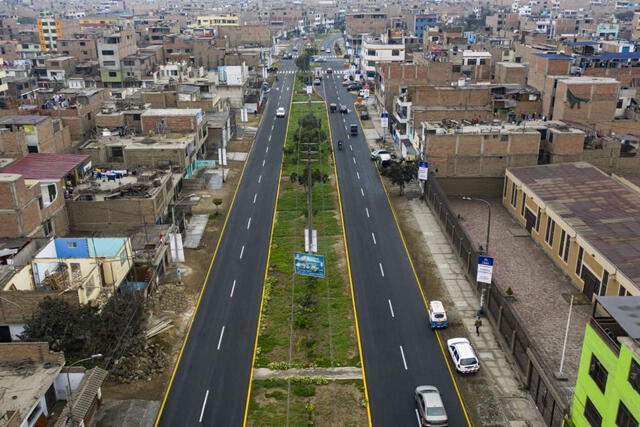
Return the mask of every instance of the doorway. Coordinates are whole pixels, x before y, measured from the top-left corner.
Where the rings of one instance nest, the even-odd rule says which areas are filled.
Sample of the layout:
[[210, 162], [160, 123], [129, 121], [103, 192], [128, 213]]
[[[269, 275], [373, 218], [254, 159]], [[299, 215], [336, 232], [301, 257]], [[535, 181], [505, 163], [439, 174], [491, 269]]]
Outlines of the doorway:
[[525, 219], [526, 223], [525, 227], [527, 231], [530, 234], [536, 222], [536, 217], [534, 213], [532, 212], [527, 208], [525, 208]]
[[581, 276], [580, 276], [584, 283], [584, 286], [582, 292], [591, 302], [593, 293], [599, 288], [600, 281], [590, 270], [583, 265], [582, 268]]

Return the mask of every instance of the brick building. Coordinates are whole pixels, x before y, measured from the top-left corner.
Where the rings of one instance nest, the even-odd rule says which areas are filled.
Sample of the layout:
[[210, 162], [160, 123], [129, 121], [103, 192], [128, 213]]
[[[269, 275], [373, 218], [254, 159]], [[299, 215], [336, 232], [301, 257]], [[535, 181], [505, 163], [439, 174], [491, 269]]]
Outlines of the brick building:
[[58, 40], [57, 51], [62, 54], [67, 56], [71, 56], [78, 59], [80, 61], [97, 61], [98, 57], [96, 39], [91, 37], [66, 37]]
[[569, 75], [571, 65], [572, 57], [567, 55], [561, 54], [534, 53], [529, 56], [528, 74], [527, 83], [544, 93], [545, 89], [546, 77], [552, 75], [554, 76]]
[[241, 26], [229, 26], [219, 27], [217, 33], [218, 37], [227, 38], [230, 47], [250, 46], [259, 47], [270, 47], [271, 43], [271, 34], [267, 25], [260, 23], [254, 23], [252, 24], [244, 24]]
[[60, 119], [54, 119], [46, 116], [32, 115], [16, 115], [14, 116], [0, 116], [0, 152], [4, 157], [20, 158], [24, 156], [28, 153], [64, 153], [69, 151], [72, 145], [69, 128], [65, 126]]
[[0, 237], [44, 237], [52, 235], [62, 236], [68, 232], [69, 223], [65, 203], [65, 196], [78, 184], [88, 168], [89, 160], [88, 155], [32, 153], [0, 170]]

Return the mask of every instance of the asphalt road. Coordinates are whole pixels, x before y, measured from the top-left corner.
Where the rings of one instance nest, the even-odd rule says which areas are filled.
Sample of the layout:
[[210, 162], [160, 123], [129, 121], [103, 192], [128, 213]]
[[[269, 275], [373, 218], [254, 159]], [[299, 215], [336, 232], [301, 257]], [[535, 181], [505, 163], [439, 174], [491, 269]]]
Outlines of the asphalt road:
[[[258, 130], [221, 241], [179, 363], [165, 402], [156, 421], [157, 425], [170, 427], [181, 426], [242, 426], [249, 382], [266, 263], [287, 122], [287, 118], [275, 118], [277, 107], [284, 107], [288, 111], [295, 74], [282, 73], [269, 94], [264, 117]], [[295, 69], [294, 61], [284, 61], [282, 70]]]
[[[403, 426], [420, 425], [415, 409], [414, 392], [417, 385], [435, 385], [440, 391], [448, 414], [450, 426], [466, 426], [467, 422], [435, 333], [429, 328], [427, 312], [389, 204], [380, 181], [353, 107], [355, 97], [347, 92], [341, 84], [343, 76], [335, 72], [331, 75], [324, 74], [322, 87], [327, 103], [346, 104], [349, 108], [349, 114], [330, 113], [330, 120], [337, 164], [358, 318], [373, 426]], [[343, 60], [328, 61], [323, 67], [341, 71]], [[348, 131], [350, 124], [358, 124], [359, 134], [352, 138]], [[343, 150], [337, 150], [337, 140], [343, 140]]]

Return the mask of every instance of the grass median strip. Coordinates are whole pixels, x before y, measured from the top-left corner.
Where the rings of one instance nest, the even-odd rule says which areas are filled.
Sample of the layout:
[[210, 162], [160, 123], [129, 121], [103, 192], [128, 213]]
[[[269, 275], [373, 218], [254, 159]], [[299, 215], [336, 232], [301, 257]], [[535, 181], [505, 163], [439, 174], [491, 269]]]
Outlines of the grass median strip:
[[[276, 220], [273, 235], [259, 337], [255, 363], [255, 367], [282, 370], [294, 367], [360, 367], [355, 335], [355, 329], [338, 206], [325, 106], [319, 103], [307, 104], [292, 104], [289, 118], [287, 139], [285, 143], [282, 178], [276, 209]], [[249, 425], [313, 425], [322, 420], [319, 424], [367, 425], [367, 419], [362, 380], [332, 380], [321, 378], [294, 377], [289, 379], [273, 379], [253, 380], [249, 407]], [[313, 192], [313, 227], [318, 233], [318, 254], [325, 256], [326, 278], [293, 275], [293, 252], [304, 252], [304, 230], [307, 224], [307, 199], [306, 186], [301, 184], [306, 176], [307, 156], [296, 139], [300, 119], [308, 120], [310, 114], [321, 121], [321, 133], [324, 137], [311, 165], [314, 177]]]

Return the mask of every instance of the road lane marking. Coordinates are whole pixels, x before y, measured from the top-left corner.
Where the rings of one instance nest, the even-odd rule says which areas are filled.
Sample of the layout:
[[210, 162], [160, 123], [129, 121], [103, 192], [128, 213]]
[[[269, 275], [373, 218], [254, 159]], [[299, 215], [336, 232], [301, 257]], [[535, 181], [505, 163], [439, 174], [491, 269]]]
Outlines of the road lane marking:
[[377, 241], [376, 240], [375, 235], [373, 232], [371, 233], [374, 245], [377, 245]]
[[352, 159], [353, 159], [353, 163], [356, 164], [356, 160], [354, 156]]
[[232, 286], [230, 294], [230, 298], [234, 297], [233, 296], [236, 284], [236, 280], [234, 280]]
[[[270, 134], [268, 140], [270, 142], [272, 138], [272, 137]], [[268, 151], [268, 146], [267, 148], [267, 153]]]
[[368, 218], [370, 218], [370, 214], [369, 213], [368, 208], [365, 208], [366, 214]]
[[199, 419], [199, 423], [202, 423], [204, 413], [208, 398], [209, 393], [209, 389], [207, 389], [205, 395], [203, 402], [201, 411]]
[[260, 175], [258, 179], [258, 183], [261, 183], [262, 175]]
[[263, 160], [262, 165], [264, 168], [266, 160], [264, 158]]
[[239, 258], [242, 259], [243, 257], [243, 255], [245, 247], [244, 244], [241, 249], [240, 256]]
[[360, 178], [360, 176], [358, 171], [356, 171], [358, 181]]
[[404, 366], [405, 370], [408, 370], [408, 368], [405, 357], [405, 356], [402, 345], [401, 347], [400, 345], [400, 350]]
[[250, 217], [249, 217], [247, 225], [247, 229], [248, 231], [251, 225], [251, 222], [252, 218]]
[[422, 427], [422, 422], [421, 422], [419, 413], [417, 409], [415, 409], [415, 411], [418, 423], [419, 426]]
[[353, 151], [353, 148], [351, 144], [349, 146], [351, 151]]
[[379, 266], [382, 277], [384, 277], [385, 276], [383, 267], [381, 263], [379, 263]]
[[364, 197], [364, 192], [362, 186], [360, 189], [361, 191], [362, 197]]
[[217, 350], [220, 350], [221, 346], [221, 344], [225, 329], [225, 326], [223, 326], [221, 330], [221, 331], [217, 347]]
[[[265, 152], [268, 153], [269, 149], [269, 146], [267, 145]], [[270, 137], [271, 139], [271, 136]]]
[[389, 309], [390, 307], [391, 316], [394, 318], [395, 317], [394, 312], [391, 301], [392, 300], [388, 299]]
[[255, 193], [254, 196], [253, 200], [253, 204], [257, 203], [256, 202], [257, 197], [257, 193]]

